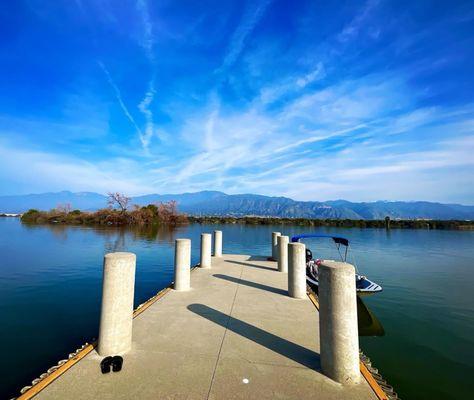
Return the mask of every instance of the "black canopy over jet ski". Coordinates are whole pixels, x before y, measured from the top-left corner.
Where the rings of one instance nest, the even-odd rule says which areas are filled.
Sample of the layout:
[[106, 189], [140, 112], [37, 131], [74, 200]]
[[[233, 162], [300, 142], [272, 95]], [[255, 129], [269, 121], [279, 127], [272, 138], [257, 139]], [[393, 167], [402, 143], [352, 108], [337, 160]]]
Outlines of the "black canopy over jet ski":
[[[318, 234], [305, 234], [292, 237], [291, 242], [300, 242], [301, 239], [308, 238], [329, 238], [333, 240], [340, 255], [343, 262], [346, 262], [348, 253], [349, 243], [348, 239], [341, 237]], [[319, 287], [318, 273], [318, 269], [323, 260], [319, 259], [314, 259], [312, 252], [309, 248], [306, 248], [306, 278], [309, 285], [315, 288]], [[382, 291], [382, 287], [376, 283], [361, 275], [356, 272], [356, 287], [357, 295], [362, 296], [368, 296]], [[341, 246], [344, 246], [344, 256], [341, 252]]]

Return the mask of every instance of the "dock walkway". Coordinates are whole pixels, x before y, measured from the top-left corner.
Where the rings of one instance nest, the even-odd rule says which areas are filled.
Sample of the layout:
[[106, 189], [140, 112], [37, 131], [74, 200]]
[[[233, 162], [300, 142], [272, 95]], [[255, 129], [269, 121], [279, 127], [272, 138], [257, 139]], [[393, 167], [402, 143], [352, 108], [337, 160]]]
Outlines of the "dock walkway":
[[240, 255], [224, 255], [212, 260], [212, 269], [196, 268], [191, 275], [191, 290], [184, 292], [170, 291], [133, 320], [133, 349], [124, 356], [122, 372], [102, 374], [99, 366], [101, 358], [94, 350], [35, 395], [34, 399], [115, 399], [293, 399], [378, 399], [363, 377], [359, 386], [341, 386], [320, 373], [319, 354], [318, 312], [309, 299], [299, 300], [287, 297], [287, 275], [276, 270], [276, 263], [267, 261], [263, 258]]

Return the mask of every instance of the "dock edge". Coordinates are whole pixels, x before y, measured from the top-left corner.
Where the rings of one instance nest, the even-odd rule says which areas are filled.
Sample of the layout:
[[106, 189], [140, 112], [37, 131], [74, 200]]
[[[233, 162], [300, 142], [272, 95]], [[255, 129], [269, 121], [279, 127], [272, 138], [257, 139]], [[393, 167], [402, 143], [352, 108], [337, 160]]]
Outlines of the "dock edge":
[[[379, 400], [400, 400], [399, 396], [394, 390], [392, 386], [387, 383], [387, 382], [379, 372], [372, 364], [369, 358], [365, 355], [361, 349], [359, 349], [360, 361], [360, 369], [361, 373]], [[315, 292], [307, 284], [307, 295], [315, 307], [315, 308], [319, 310], [319, 305], [318, 298]]]
[[[91, 344], [87, 342], [73, 352], [69, 354], [68, 359], [60, 360], [56, 365], [51, 367], [37, 378], [33, 380], [31, 385], [24, 386], [20, 391], [20, 396], [11, 398], [11, 400], [28, 400], [32, 398], [42, 390], [68, 370], [97, 347], [97, 340], [94, 340]], [[169, 285], [158, 292], [153, 296], [144, 302], [137, 306], [133, 312], [133, 318], [137, 317], [153, 304], [172, 290], [174, 282], [171, 282]], [[191, 267], [191, 273], [200, 265], [198, 264]]]

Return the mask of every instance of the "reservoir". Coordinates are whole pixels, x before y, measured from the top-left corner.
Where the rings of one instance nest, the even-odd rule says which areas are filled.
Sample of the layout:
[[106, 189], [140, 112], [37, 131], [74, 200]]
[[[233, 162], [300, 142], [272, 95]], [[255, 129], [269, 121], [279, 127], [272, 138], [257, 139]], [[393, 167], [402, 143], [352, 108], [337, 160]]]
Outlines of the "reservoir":
[[[17, 396], [19, 389], [84, 343], [97, 335], [100, 306], [103, 255], [108, 252], [129, 251], [137, 254], [135, 305], [141, 303], [169, 284], [173, 277], [174, 238], [190, 238], [192, 242], [192, 264], [199, 262], [199, 233], [223, 230], [224, 253], [269, 254], [271, 231], [279, 231], [290, 236], [302, 233], [322, 233], [347, 237], [351, 242], [352, 252], [360, 272], [381, 285], [385, 291], [363, 300], [384, 327], [385, 335], [377, 337], [361, 337], [361, 348], [403, 399], [446, 399], [469, 398], [473, 392], [474, 359], [474, 232], [449, 231], [352, 229], [331, 228], [327, 229], [281, 225], [187, 225], [174, 228], [127, 229], [66, 226], [25, 226], [17, 218], [0, 218], [0, 311], [2, 316], [0, 343], [3, 362], [0, 366], [0, 398]], [[316, 257], [338, 258], [331, 243], [308, 242]]]

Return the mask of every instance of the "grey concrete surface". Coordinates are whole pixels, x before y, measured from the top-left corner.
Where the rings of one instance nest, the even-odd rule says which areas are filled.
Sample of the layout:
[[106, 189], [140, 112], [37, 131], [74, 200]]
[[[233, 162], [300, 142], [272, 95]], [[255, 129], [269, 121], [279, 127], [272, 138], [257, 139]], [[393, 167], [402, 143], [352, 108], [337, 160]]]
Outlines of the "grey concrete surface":
[[136, 257], [134, 253], [120, 252], [109, 253], [104, 256], [102, 293], [101, 315], [100, 320], [98, 346], [98, 351], [100, 355], [105, 356], [122, 354], [130, 350], [132, 343], [132, 327], [136, 261]]
[[259, 257], [225, 254], [220, 258], [212, 258], [212, 269], [195, 269], [192, 273], [192, 289], [184, 292], [171, 291], [133, 320], [133, 349], [124, 356], [123, 371], [101, 375], [99, 364], [102, 358], [94, 351], [80, 361], [37, 395], [36, 399], [121, 399], [346, 399], [377, 399], [365, 380], [358, 385], [346, 386], [336, 383], [322, 374], [320, 366], [318, 325], [319, 314], [309, 299], [303, 300], [293, 299], [287, 295], [287, 276], [278, 272], [275, 264]]
[[323, 373], [332, 379], [342, 384], [350, 384], [359, 383], [361, 376], [359, 366], [359, 350], [355, 270], [351, 264], [336, 261], [324, 260], [319, 266], [319, 294], [320, 316], [321, 362]]

